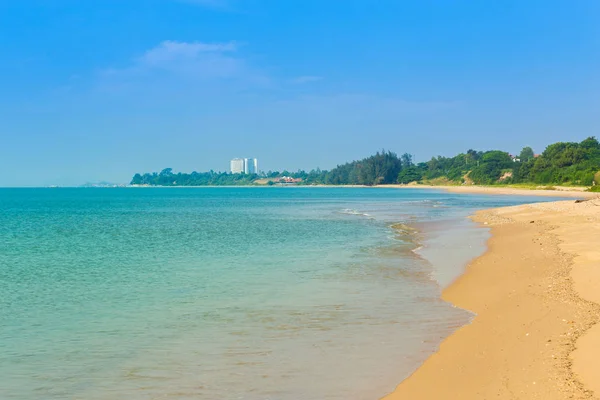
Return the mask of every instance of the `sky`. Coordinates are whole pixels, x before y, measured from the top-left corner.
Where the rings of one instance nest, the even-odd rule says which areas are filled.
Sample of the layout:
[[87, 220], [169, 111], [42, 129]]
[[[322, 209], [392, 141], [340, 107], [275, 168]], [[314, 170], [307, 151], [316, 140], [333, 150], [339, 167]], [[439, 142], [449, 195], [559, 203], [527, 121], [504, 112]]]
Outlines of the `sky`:
[[451, 156], [471, 148], [478, 150], [501, 149], [515, 154], [526, 145], [541, 153], [546, 145], [558, 141], [580, 141], [589, 136], [600, 136], [600, 1], [594, 0], [469, 0], [286, 0], [0, 0], [0, 169], [0, 186], [76, 185], [99, 181], [127, 183], [135, 173], [159, 171], [167, 167], [184, 172], [228, 169], [231, 157], [258, 157], [261, 170], [328, 169], [350, 160], [366, 157], [381, 149], [413, 154], [418, 162], [438, 155]]

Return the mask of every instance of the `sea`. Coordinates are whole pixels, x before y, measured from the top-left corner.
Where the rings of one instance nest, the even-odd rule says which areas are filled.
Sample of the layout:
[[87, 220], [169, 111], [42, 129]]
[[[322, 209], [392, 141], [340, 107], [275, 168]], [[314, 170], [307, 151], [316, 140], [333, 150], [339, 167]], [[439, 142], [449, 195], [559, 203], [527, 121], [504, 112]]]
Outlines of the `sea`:
[[5, 400], [76, 399], [94, 400], [209, 399], [284, 400], [379, 399], [415, 370], [456, 329], [470, 322], [474, 315], [440, 299], [441, 290], [459, 276], [469, 261], [483, 252], [489, 232], [466, 218], [476, 210], [553, 199], [549, 198], [453, 194], [442, 191], [415, 189], [282, 187], [210, 188], [42, 188], [0, 189], [0, 398]]

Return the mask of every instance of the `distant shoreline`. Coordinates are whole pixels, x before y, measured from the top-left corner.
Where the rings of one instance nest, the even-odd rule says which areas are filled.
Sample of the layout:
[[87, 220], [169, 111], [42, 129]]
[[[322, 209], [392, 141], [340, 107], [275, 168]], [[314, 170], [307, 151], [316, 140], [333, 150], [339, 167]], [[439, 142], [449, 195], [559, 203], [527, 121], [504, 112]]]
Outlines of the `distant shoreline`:
[[29, 187], [0, 187], [0, 189], [75, 189], [97, 189], [162, 188], [182, 189], [187, 188], [345, 188], [398, 189], [410, 190], [419, 189], [445, 191], [450, 193], [524, 196], [564, 197], [585, 199], [600, 197], [600, 193], [596, 192], [588, 192], [586, 187], [576, 187], [556, 186], [552, 189], [518, 188], [507, 186], [457, 185], [431, 185], [419, 184], [413, 185], [393, 184], [369, 186], [363, 185], [291, 185], [217, 185], [183, 186], [142, 185], [102, 186], [93, 187], [85, 186], [51, 186]]
[[420, 184], [414, 185], [389, 184], [372, 186], [360, 185], [275, 185], [271, 186], [263, 185], [250, 185], [228, 186], [223, 185], [207, 186], [138, 186], [132, 185], [128, 187], [150, 187], [173, 188], [215, 188], [219, 187], [234, 188], [263, 188], [267, 187], [272, 188], [364, 188], [380, 189], [382, 188], [395, 189], [420, 189], [446, 191], [452, 193], [475, 194], [508, 195], [558, 197], [589, 198], [599, 197], [600, 193], [591, 192], [587, 192], [588, 187], [568, 187], [554, 186], [554, 189], [531, 189], [496, 186], [466, 185], [461, 186], [445, 185], [424, 185]]

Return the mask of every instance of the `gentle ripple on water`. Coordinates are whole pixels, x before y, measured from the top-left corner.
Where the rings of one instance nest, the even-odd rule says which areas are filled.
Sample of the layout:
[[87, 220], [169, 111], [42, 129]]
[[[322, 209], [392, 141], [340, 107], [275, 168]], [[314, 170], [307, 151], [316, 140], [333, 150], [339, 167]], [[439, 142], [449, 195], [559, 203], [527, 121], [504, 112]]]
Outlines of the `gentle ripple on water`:
[[[527, 198], [468, 196], [417, 190], [228, 188], [197, 189], [0, 189], [0, 398], [5, 399], [299, 399], [375, 399], [389, 391], [435, 350], [442, 338], [471, 319], [471, 314], [439, 300], [440, 287], [456, 277], [468, 259], [482, 252], [486, 233], [460, 221], [474, 209], [532, 201]], [[436, 220], [435, 229], [416, 235], [407, 225]]]

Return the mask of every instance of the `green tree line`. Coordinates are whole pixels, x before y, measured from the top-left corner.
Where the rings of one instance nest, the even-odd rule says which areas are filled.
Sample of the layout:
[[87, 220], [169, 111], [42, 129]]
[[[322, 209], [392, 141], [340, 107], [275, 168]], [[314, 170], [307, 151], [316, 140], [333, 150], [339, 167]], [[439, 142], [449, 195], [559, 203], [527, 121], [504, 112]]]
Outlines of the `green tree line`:
[[411, 155], [407, 153], [400, 156], [393, 152], [383, 150], [367, 158], [342, 164], [328, 171], [317, 169], [308, 172], [270, 171], [260, 176], [255, 174], [250, 175], [219, 172], [191, 173], [174, 173], [169, 167], [158, 173], [135, 174], [130, 184], [145, 185], [178, 186], [230, 185], [252, 185], [260, 178], [273, 182], [283, 176], [302, 179], [302, 184], [355, 185], [407, 184], [414, 182], [433, 182], [440, 180], [458, 183], [491, 185], [496, 184], [530, 183], [537, 184], [567, 184], [589, 186], [600, 184], [600, 144], [595, 137], [590, 137], [580, 142], [561, 142], [550, 145], [537, 157], [530, 147], [525, 147], [516, 158], [500, 150], [482, 151], [469, 150], [452, 157], [434, 157], [426, 162], [414, 163]]
[[131, 182], [132, 185], [169, 186], [212, 186], [243, 185], [249, 185], [259, 178], [257, 174], [234, 174], [214, 171], [206, 172], [178, 173], [174, 173], [171, 168], [167, 168], [158, 173], [135, 174]]

